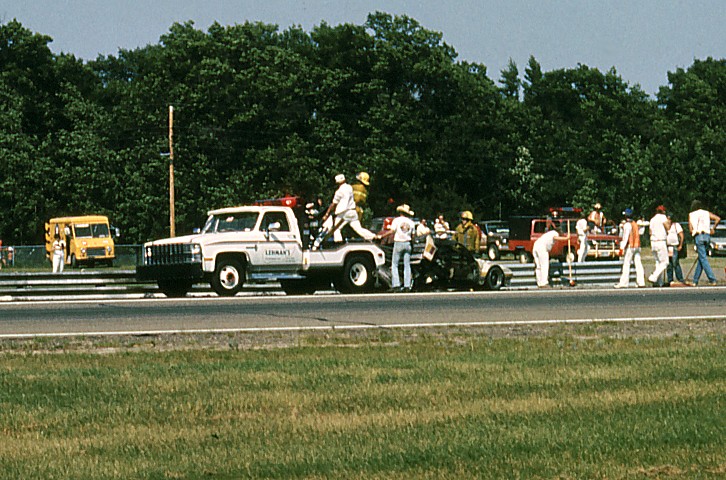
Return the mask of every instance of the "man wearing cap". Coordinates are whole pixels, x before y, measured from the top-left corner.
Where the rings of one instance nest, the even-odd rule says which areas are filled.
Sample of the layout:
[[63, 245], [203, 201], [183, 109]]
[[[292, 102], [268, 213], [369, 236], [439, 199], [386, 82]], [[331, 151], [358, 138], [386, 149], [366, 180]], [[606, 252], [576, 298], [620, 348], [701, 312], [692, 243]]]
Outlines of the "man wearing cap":
[[471, 211], [463, 211], [461, 214], [461, 223], [456, 228], [454, 238], [456, 242], [461, 244], [473, 254], [478, 255], [480, 247], [480, 233], [476, 225], [473, 224], [473, 215]]
[[630, 268], [631, 262], [634, 263], [636, 272], [636, 283], [638, 287], [645, 287], [644, 270], [641, 259], [641, 250], [639, 226], [636, 222], [632, 220], [632, 209], [628, 208], [623, 211], [624, 221], [622, 229], [620, 248], [623, 258], [623, 267], [621, 277], [619, 283], [615, 285], [615, 288], [627, 288], [629, 284]]
[[[392, 287], [393, 291], [410, 291], [412, 287], [412, 277], [410, 261], [412, 249], [412, 241], [415, 236], [415, 231], [416, 227], [412, 219], [414, 213], [406, 203], [397, 207], [397, 212], [400, 215], [392, 221], [388, 229], [381, 237], [385, 237], [394, 234], [394, 241], [391, 270], [392, 278]], [[402, 290], [401, 285], [399, 270], [401, 259], [403, 259], [404, 275], [404, 282]]]
[[376, 235], [362, 227], [355, 209], [356, 207], [354, 200], [352, 187], [347, 183], [344, 174], [339, 174], [335, 176], [335, 181], [338, 185], [331, 204], [326, 211], [322, 218], [323, 224], [321, 232], [315, 240], [313, 246], [313, 250], [317, 250], [322, 242], [332, 233], [335, 242], [343, 242], [341, 230], [344, 226], [350, 225], [354, 232], [366, 240], [372, 240]]
[[655, 259], [655, 269], [648, 279], [654, 286], [662, 287], [664, 283], [663, 280], [663, 275], [667, 268], [669, 263], [667, 244], [667, 233], [671, 226], [671, 222], [665, 214], [666, 210], [665, 206], [659, 205], [656, 209], [656, 215], [649, 221], [650, 229], [651, 248]]
[[368, 193], [368, 189], [370, 182], [370, 177], [367, 172], [361, 171], [356, 176], [357, 182], [352, 185], [354, 201], [356, 205], [356, 210], [359, 221], [363, 221], [363, 208], [367, 202]]

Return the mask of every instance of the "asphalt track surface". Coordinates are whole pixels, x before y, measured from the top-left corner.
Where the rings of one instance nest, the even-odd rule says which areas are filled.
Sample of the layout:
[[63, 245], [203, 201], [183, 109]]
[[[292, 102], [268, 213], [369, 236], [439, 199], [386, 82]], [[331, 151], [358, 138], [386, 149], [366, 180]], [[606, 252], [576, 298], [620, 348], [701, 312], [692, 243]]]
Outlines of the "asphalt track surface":
[[569, 289], [491, 292], [460, 292], [397, 294], [292, 296], [252, 296], [229, 298], [209, 298], [19, 302], [0, 303], [0, 339], [42, 336], [113, 335], [132, 335], [178, 333], [384, 328], [421, 327], [455, 325], [498, 325], [564, 323], [661, 321], [691, 319], [726, 319], [726, 287], [701, 287], [697, 288], [631, 289]]

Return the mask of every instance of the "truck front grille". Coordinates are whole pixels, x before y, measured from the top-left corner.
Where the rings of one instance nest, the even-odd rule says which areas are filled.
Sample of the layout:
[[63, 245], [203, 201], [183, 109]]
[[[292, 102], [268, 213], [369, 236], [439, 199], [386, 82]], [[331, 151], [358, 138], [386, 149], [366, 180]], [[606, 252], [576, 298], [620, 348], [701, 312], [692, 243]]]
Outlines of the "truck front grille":
[[106, 256], [106, 252], [105, 248], [101, 247], [97, 247], [95, 248], [88, 248], [87, 253], [88, 257], [104, 257]]
[[173, 244], [153, 245], [145, 247], [144, 256], [144, 265], [171, 265], [197, 263], [201, 261], [201, 257], [198, 250], [200, 246], [193, 244], [184, 243], [182, 244]]

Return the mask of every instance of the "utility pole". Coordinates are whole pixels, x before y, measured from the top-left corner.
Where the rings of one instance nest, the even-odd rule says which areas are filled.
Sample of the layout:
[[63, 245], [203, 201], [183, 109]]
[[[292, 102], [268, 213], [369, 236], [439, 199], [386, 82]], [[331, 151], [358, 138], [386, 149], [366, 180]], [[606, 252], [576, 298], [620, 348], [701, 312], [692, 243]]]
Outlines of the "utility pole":
[[173, 116], [174, 108], [170, 104], [169, 109], [169, 155], [170, 159], [169, 166], [169, 194], [170, 216], [170, 237], [175, 237], [175, 212], [174, 207], [175, 203], [174, 186], [174, 161], [173, 138]]

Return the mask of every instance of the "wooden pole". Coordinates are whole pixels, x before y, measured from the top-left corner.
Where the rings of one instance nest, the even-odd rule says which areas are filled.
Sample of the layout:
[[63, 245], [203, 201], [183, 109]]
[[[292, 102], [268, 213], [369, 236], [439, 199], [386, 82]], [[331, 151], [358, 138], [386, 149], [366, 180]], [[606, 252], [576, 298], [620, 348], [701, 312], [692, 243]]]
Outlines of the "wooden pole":
[[174, 207], [175, 203], [174, 174], [174, 161], [173, 138], [173, 118], [174, 108], [170, 104], [169, 109], [169, 155], [170, 159], [169, 166], [169, 193], [170, 215], [170, 237], [175, 237], [175, 211]]

